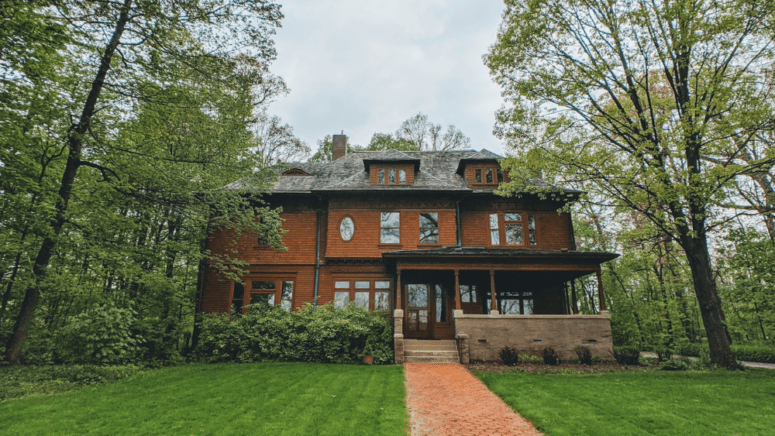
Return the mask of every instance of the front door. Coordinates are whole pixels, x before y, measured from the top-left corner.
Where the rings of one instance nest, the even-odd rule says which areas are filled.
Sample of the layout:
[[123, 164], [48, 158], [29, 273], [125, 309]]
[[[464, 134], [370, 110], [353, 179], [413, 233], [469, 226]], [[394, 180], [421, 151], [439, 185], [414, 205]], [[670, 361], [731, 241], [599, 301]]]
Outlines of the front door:
[[449, 288], [440, 283], [421, 284], [411, 283], [405, 286], [406, 295], [405, 326], [404, 330], [406, 338], [439, 339], [449, 339], [454, 338], [454, 330], [451, 317]]

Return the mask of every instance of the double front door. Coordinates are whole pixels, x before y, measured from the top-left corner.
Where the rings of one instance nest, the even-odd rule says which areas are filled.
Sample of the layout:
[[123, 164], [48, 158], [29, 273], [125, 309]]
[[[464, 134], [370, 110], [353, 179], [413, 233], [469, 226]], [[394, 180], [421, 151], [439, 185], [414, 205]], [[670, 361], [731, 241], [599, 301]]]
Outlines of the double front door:
[[454, 327], [452, 322], [451, 303], [454, 299], [451, 287], [444, 283], [408, 283], [404, 287], [406, 307], [405, 312], [404, 335], [408, 338], [431, 339], [454, 339]]

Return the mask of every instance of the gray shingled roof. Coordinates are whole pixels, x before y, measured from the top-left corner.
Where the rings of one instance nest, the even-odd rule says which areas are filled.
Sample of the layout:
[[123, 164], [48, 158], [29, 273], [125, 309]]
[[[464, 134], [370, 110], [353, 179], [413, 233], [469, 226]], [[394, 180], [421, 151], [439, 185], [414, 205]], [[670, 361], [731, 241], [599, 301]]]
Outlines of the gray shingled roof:
[[[350, 153], [335, 161], [327, 163], [305, 163], [293, 162], [285, 164], [284, 168], [277, 170], [283, 172], [293, 169], [301, 170], [310, 175], [294, 175], [280, 176], [272, 189], [272, 193], [303, 193], [349, 191], [445, 191], [476, 192], [467, 187], [463, 178], [458, 171], [461, 161], [491, 161], [503, 158], [485, 149], [478, 152], [474, 150], [407, 152], [392, 150], [383, 152], [375, 151], [359, 151]], [[415, 174], [414, 185], [372, 185], [370, 181], [367, 164], [379, 161], [392, 162], [414, 162], [418, 170]], [[245, 185], [241, 180], [228, 185], [228, 189], [244, 189]], [[542, 180], [531, 181], [535, 186], [552, 187]]]

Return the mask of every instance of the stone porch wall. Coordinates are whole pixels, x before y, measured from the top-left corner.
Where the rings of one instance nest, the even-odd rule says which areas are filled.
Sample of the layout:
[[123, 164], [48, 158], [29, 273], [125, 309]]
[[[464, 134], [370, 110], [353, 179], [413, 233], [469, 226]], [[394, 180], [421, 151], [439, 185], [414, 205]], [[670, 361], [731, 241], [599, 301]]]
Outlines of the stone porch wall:
[[[541, 355], [542, 350], [548, 347], [552, 348], [564, 359], [577, 358], [574, 349], [579, 346], [587, 346], [594, 356], [606, 360], [613, 360], [613, 348], [611, 332], [610, 315], [606, 312], [600, 315], [467, 315], [455, 310], [455, 326], [462, 362], [469, 360], [490, 361], [500, 361], [498, 351], [506, 346], [516, 349], [520, 355]], [[464, 355], [463, 349], [466, 349], [468, 356]]]

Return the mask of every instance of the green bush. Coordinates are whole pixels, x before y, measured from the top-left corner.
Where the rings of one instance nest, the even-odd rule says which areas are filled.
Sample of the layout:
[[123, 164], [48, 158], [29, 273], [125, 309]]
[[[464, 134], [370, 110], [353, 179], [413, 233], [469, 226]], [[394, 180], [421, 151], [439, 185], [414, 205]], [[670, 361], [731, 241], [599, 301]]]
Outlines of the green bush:
[[775, 348], [771, 347], [755, 345], [732, 345], [731, 349], [734, 354], [736, 359], [740, 361], [745, 361], [767, 363], [775, 363]]
[[[683, 343], [678, 345], [676, 349], [676, 353], [682, 356], [686, 356], [699, 357], [703, 345], [699, 343], [690, 343], [686, 342], [688, 343]], [[707, 346], [704, 347], [707, 348]]]
[[588, 347], [582, 346], [577, 346], [574, 350], [578, 358], [580, 363], [586, 365], [591, 365], [593, 360], [591, 351]]
[[673, 359], [667, 360], [660, 362], [660, 369], [664, 370], [673, 371], [682, 371], [690, 369], [692, 367], [692, 363], [687, 357], [683, 357], [679, 359]]
[[614, 356], [617, 362], [621, 365], [638, 365], [639, 363], [640, 351], [638, 347], [632, 346], [623, 346], [619, 347], [613, 347]]
[[58, 333], [55, 345], [59, 355], [63, 362], [70, 364], [90, 364], [107, 365], [132, 363], [136, 362], [141, 350], [140, 345], [143, 341], [132, 334], [132, 327], [135, 322], [136, 313], [133, 309], [119, 307], [114, 303], [110, 301], [92, 308], [77, 315], [64, 327]]
[[671, 349], [665, 346], [659, 346], [654, 348], [654, 352], [657, 354], [659, 362], [671, 360], [673, 353]]
[[551, 365], [557, 365], [561, 362], [557, 352], [551, 348], [548, 347], [543, 349], [542, 354], [544, 364]]
[[519, 362], [519, 357], [516, 349], [505, 346], [499, 352], [499, 356], [504, 364], [508, 366], [516, 366]]
[[253, 362], [269, 360], [333, 363], [358, 363], [364, 354], [374, 355], [374, 363], [393, 363], [392, 330], [389, 318], [380, 312], [368, 312], [351, 305], [342, 310], [333, 310], [332, 305], [318, 306], [307, 304], [297, 312], [288, 312], [278, 307], [252, 306], [246, 315], [210, 314], [203, 317], [199, 343], [193, 355], [200, 360], [210, 362]]

